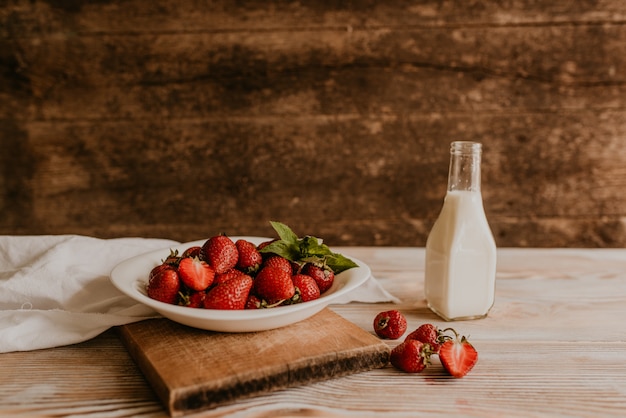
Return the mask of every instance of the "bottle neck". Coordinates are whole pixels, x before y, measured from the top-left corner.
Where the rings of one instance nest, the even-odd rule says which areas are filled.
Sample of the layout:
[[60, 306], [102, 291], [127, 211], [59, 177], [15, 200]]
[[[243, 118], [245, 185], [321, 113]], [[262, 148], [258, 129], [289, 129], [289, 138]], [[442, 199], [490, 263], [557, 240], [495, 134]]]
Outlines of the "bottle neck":
[[448, 181], [448, 191], [466, 191], [481, 192], [481, 161], [482, 145], [476, 142], [462, 141], [456, 141], [451, 144], [450, 153], [450, 161]]

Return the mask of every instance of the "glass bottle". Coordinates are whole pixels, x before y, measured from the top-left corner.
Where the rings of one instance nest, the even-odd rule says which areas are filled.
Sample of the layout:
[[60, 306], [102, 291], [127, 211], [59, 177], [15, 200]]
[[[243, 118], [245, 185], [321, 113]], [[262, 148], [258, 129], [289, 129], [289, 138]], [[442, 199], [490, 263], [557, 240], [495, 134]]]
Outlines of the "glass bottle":
[[483, 318], [487, 315], [494, 302], [495, 295], [496, 249], [495, 242], [485, 215], [481, 191], [481, 161], [482, 145], [476, 142], [456, 141], [451, 144], [448, 186], [442, 209], [428, 237], [426, 247], [425, 280], [424, 288], [428, 307], [439, 316], [448, 321]]

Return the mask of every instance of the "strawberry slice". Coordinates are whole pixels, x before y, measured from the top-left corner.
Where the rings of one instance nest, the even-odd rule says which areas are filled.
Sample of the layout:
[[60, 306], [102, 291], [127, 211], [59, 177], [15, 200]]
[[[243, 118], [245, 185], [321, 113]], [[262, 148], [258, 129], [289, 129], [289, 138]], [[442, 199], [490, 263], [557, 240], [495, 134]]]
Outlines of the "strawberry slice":
[[451, 331], [455, 334], [454, 338], [450, 337], [439, 347], [439, 358], [444, 368], [454, 377], [460, 378], [466, 375], [474, 366], [478, 359], [478, 354], [476, 350], [464, 335], [460, 339], [457, 333], [454, 329], [449, 328], [443, 331]]
[[253, 279], [247, 275], [233, 278], [217, 285], [210, 290], [205, 297], [204, 302], [204, 308], [209, 309], [236, 310], [244, 310], [253, 284]]
[[215, 276], [215, 272], [211, 266], [205, 262], [200, 260], [196, 257], [192, 258], [182, 258], [178, 266], [178, 273], [182, 282], [191, 289], [197, 291], [202, 291], [208, 288], [213, 282]]

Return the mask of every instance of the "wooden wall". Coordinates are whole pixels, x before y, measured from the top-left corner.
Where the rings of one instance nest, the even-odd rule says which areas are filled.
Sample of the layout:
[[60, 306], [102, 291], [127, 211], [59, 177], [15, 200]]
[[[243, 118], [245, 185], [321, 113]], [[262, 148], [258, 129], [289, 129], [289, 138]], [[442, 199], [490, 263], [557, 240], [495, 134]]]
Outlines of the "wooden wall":
[[299, 234], [322, 236], [331, 245], [423, 245], [440, 208], [446, 187], [449, 142], [470, 139], [484, 143], [483, 194], [487, 214], [498, 246], [624, 247], [626, 241], [626, 4], [623, 0], [353, 1], [49, 0], [0, 1], [0, 234], [84, 234], [102, 237], [139, 236], [194, 240], [217, 234], [272, 235], [268, 220], [285, 221]]

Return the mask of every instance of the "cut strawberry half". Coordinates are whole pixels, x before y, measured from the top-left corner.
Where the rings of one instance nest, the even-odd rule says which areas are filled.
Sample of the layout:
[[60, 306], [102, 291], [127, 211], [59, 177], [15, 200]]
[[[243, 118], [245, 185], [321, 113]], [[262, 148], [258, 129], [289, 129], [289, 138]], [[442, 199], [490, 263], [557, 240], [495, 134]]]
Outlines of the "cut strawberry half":
[[183, 258], [178, 265], [178, 273], [182, 281], [186, 286], [195, 291], [202, 291], [208, 288], [213, 283], [215, 275], [215, 272], [211, 266], [205, 262], [200, 260], [197, 258]]
[[442, 332], [452, 331], [455, 337], [450, 337], [441, 345], [438, 353], [441, 363], [448, 373], [457, 378], [465, 376], [474, 366], [478, 359], [478, 354], [476, 350], [465, 336], [459, 337], [456, 331], [452, 328], [448, 328]]

